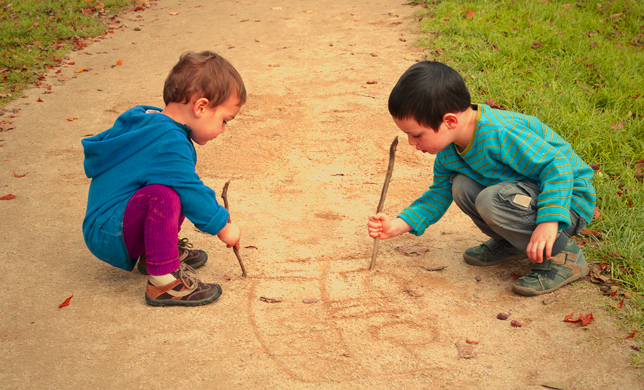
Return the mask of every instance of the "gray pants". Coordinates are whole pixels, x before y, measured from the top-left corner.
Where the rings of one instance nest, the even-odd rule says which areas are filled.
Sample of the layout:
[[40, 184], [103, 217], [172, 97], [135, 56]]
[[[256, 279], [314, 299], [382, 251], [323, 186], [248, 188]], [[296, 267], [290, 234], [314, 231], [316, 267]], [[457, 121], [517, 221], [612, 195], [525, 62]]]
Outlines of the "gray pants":
[[[505, 240], [514, 247], [525, 251], [536, 228], [537, 206], [538, 197], [540, 190], [536, 184], [525, 181], [504, 182], [488, 187], [484, 187], [473, 180], [462, 174], [456, 174], [451, 178], [453, 198], [455, 202], [464, 213], [468, 215], [483, 233], [501, 243]], [[587, 224], [586, 220], [570, 209], [571, 228], [559, 231], [552, 249], [552, 256], [562, 251], [571, 236], [577, 235]]]

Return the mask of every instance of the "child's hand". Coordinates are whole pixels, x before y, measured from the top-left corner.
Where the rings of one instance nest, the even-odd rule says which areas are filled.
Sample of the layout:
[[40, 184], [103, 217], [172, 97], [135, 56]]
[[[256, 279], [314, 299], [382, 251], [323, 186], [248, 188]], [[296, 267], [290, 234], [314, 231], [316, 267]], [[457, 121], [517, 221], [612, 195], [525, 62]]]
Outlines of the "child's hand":
[[558, 227], [558, 221], [553, 221], [551, 222], [545, 222], [538, 224], [532, 235], [526, 250], [528, 256], [530, 260], [536, 263], [542, 263], [544, 259], [544, 248], [545, 250], [545, 259], [551, 258], [552, 252], [552, 247], [557, 237]]
[[412, 229], [405, 221], [399, 218], [392, 220], [384, 213], [377, 213], [379, 214], [369, 216], [368, 228], [369, 234], [372, 238], [380, 237], [381, 239], [385, 239], [397, 236], [404, 233], [411, 231]]
[[217, 234], [218, 238], [227, 245], [227, 248], [230, 248], [234, 246], [239, 250], [240, 248], [240, 239], [241, 235], [240, 228], [236, 225], [232, 223], [227, 223], [223, 229]]

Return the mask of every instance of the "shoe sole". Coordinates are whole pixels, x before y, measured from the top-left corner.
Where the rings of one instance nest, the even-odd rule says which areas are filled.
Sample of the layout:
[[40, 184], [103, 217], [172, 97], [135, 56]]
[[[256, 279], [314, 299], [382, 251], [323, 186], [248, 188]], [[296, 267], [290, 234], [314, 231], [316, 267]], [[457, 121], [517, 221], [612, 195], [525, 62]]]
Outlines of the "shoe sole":
[[504, 258], [499, 260], [488, 262], [484, 262], [474, 257], [468, 256], [470, 255], [463, 254], [464, 259], [467, 264], [475, 266], [490, 266], [499, 264], [507, 261], [516, 260], [527, 258], [527, 254], [523, 255], [517, 255]]
[[536, 296], [550, 293], [559, 289], [568, 284], [578, 280], [588, 274], [589, 270], [588, 265], [585, 265], [578, 274], [570, 278], [565, 280], [557, 286], [547, 290], [539, 291], [534, 289], [521, 286], [514, 284], [512, 290], [518, 294], [525, 296]]
[[217, 292], [212, 296], [202, 300], [196, 301], [187, 301], [167, 299], [161, 300], [156, 300], [149, 297], [146, 292], [145, 297], [146, 303], [152, 306], [162, 307], [171, 306], [190, 306], [188, 307], [205, 305], [211, 303], [220, 297], [222, 293], [222, 290], [219, 284], [213, 284], [217, 287]]

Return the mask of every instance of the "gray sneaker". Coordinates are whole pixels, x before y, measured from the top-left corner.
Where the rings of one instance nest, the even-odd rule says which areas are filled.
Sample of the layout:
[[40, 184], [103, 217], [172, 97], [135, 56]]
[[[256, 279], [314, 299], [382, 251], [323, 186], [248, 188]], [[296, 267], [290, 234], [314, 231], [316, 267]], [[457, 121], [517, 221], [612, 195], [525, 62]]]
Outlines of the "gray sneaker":
[[466, 263], [477, 266], [489, 266], [498, 264], [506, 261], [526, 258], [528, 256], [525, 252], [510, 245], [504, 245], [493, 239], [491, 239], [478, 246], [467, 249], [463, 254]]
[[583, 253], [574, 240], [570, 239], [562, 252], [540, 263], [535, 263], [530, 273], [516, 280], [513, 286], [513, 291], [524, 296], [534, 296], [549, 293], [558, 289], [569, 283], [577, 280], [588, 274], [589, 268], [585, 260]]

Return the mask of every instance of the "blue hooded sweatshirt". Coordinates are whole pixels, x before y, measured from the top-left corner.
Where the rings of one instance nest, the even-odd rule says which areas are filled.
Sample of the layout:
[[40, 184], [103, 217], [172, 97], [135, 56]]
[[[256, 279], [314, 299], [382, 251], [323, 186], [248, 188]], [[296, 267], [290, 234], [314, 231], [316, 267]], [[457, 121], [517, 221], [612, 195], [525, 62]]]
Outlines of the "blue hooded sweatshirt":
[[217, 203], [215, 193], [201, 181], [195, 170], [196, 160], [196, 151], [189, 137], [189, 128], [160, 113], [161, 109], [149, 106], [137, 106], [120, 115], [113, 127], [95, 136], [82, 140], [85, 156], [84, 167], [87, 177], [92, 179], [89, 191], [87, 210], [83, 225], [84, 239], [91, 252], [100, 259], [116, 267], [131, 271], [134, 265], [129, 256], [123, 237], [123, 216], [128, 202], [135, 192], [148, 185], [159, 184], [173, 188], [180, 197], [182, 212], [199, 230], [215, 235], [227, 224], [228, 211]]

